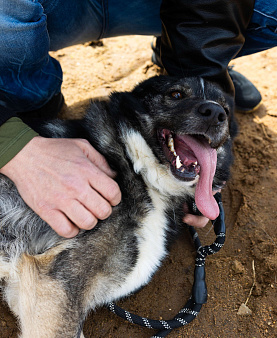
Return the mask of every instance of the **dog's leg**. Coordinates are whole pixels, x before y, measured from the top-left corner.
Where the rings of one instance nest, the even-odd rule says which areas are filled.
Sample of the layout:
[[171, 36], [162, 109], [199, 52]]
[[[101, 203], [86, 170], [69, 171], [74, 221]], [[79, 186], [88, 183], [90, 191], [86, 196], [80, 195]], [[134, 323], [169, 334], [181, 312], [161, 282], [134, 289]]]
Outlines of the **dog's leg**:
[[82, 337], [80, 321], [80, 315], [76, 304], [71, 303], [61, 283], [51, 278], [47, 273], [49, 262], [43, 262], [33, 257], [25, 255], [22, 259], [18, 267], [16, 275], [10, 276], [6, 290], [6, 298], [10, 307], [18, 318], [20, 323], [21, 335], [22, 338], [62, 338]]

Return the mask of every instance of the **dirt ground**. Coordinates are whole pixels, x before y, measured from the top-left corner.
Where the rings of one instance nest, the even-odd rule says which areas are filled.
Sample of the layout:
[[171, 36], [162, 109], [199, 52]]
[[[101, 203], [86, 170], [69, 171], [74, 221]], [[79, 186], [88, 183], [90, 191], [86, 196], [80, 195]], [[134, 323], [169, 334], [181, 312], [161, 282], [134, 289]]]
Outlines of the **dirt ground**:
[[[168, 337], [220, 337], [224, 338], [251, 337], [277, 337], [277, 210], [276, 206], [277, 174], [277, 48], [233, 61], [235, 69], [247, 76], [259, 89], [263, 96], [263, 104], [256, 112], [248, 114], [236, 113], [241, 132], [235, 142], [235, 162], [232, 172], [232, 178], [223, 193], [226, 216], [227, 238], [225, 247], [217, 254], [206, 259], [206, 278], [208, 289], [208, 300], [195, 320], [187, 326], [172, 332]], [[80, 45], [57, 51], [52, 55], [61, 62], [64, 72], [64, 82], [62, 90], [68, 105], [66, 115], [72, 117], [81, 113], [91, 98], [108, 95], [111, 91], [130, 90], [136, 83], [159, 73], [158, 68], [151, 63], [150, 37], [136, 37], [129, 37], [106, 39], [103, 43]], [[174, 246], [170, 255], [149, 285], [136, 294], [120, 302], [121, 306], [135, 313], [155, 319], [170, 319], [183, 307], [190, 295], [193, 280], [194, 252], [188, 233], [184, 232], [183, 236]], [[117, 317], [105, 309], [99, 309], [94, 313], [90, 314], [85, 324], [84, 332], [86, 337], [141, 338], [151, 337], [155, 331], [135, 326]], [[0, 338], [16, 337], [18, 333], [15, 320], [4, 303], [0, 301]], [[214, 238], [209, 224], [199, 232], [203, 244], [210, 244]], [[244, 302], [252, 313], [246, 315], [238, 314], [238, 310]]]

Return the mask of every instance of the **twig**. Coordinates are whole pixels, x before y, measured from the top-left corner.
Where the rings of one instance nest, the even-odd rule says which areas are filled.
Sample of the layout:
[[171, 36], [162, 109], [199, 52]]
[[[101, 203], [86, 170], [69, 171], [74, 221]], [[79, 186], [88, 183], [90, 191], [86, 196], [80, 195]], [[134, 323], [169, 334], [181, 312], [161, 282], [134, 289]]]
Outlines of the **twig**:
[[207, 233], [206, 234], [206, 238], [208, 235], [214, 227], [212, 223], [211, 226]]
[[248, 302], [252, 293], [253, 289], [255, 285], [256, 281], [255, 269], [254, 260], [252, 262], [253, 278], [253, 283], [251, 288], [247, 299], [244, 304], [247, 305]]
[[276, 247], [277, 244], [276, 243], [271, 236], [267, 233], [265, 229], [262, 229], [262, 230], [268, 237], [273, 243]]

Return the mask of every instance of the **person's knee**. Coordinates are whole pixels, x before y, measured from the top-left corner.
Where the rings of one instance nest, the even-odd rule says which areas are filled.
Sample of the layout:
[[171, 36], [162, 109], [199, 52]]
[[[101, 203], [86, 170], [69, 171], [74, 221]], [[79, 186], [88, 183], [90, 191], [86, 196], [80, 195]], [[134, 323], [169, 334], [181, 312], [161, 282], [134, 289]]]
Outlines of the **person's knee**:
[[43, 8], [39, 1], [35, 0], [19, 0], [15, 2], [9, 1], [0, 1], [0, 12], [2, 17], [7, 21], [15, 23], [16, 22], [22, 23], [35, 22], [39, 21], [43, 14]]
[[46, 26], [46, 17], [43, 12], [43, 8], [38, 1], [26, 0], [20, 0], [15, 2], [5, 1], [0, 1], [0, 57], [0, 68], [13, 66], [16, 67], [28, 67], [31, 65], [41, 63], [48, 52], [49, 48], [49, 39]]

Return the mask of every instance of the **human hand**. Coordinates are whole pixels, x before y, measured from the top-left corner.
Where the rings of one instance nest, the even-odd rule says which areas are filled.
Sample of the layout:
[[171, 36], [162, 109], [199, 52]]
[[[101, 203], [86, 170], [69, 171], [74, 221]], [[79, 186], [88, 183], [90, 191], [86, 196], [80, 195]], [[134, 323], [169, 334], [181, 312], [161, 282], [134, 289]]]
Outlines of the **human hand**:
[[[185, 215], [183, 218], [183, 222], [191, 226], [200, 228], [204, 228], [208, 223], [210, 221], [209, 218], [208, 218], [204, 216], [200, 216], [192, 214], [189, 213], [189, 209], [187, 205], [185, 204], [183, 208], [185, 213]], [[221, 190], [215, 190], [217, 191], [213, 191], [213, 195], [214, 195], [218, 192], [221, 192]]]
[[9, 177], [15, 184], [21, 196], [26, 203], [32, 209], [60, 235], [69, 238], [76, 236], [80, 229], [92, 229], [97, 223], [98, 219], [103, 220], [111, 214], [113, 206], [117, 205], [121, 199], [121, 193], [117, 184], [113, 179], [116, 175], [109, 167], [104, 157], [93, 148], [85, 139], [50, 139], [37, 136], [30, 141], [21, 151], [0, 170], [1, 173]]
[[209, 220], [207, 217], [203, 216], [199, 216], [191, 214], [186, 214], [183, 218], [183, 222], [191, 226], [201, 228], [205, 227], [208, 224]]

